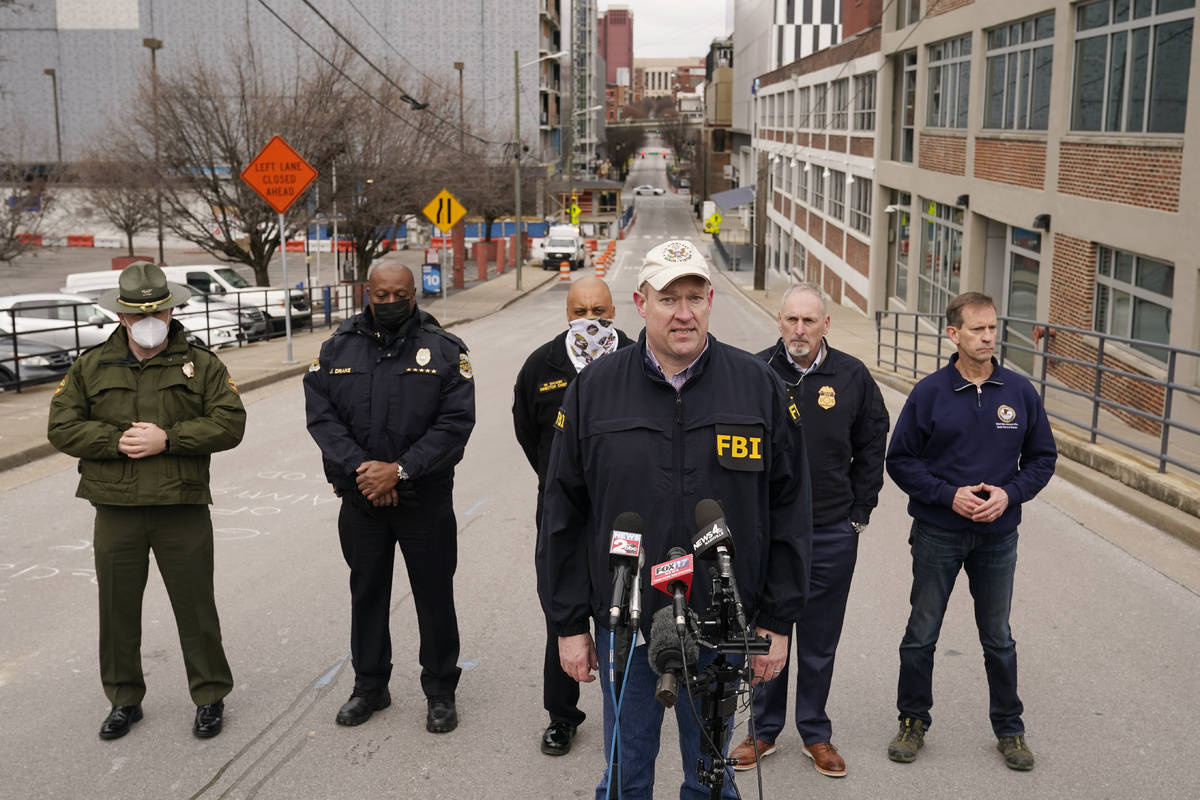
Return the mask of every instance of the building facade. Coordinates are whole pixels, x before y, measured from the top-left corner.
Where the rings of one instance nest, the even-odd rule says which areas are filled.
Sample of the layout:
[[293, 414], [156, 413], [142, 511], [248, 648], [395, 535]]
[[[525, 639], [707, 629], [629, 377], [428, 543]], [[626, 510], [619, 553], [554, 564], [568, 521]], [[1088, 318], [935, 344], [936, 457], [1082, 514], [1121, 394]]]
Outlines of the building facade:
[[625, 5], [611, 5], [598, 17], [597, 32], [598, 50], [606, 65], [605, 84], [628, 85], [628, 81], [620, 81], [617, 71], [622, 68], [631, 74], [633, 66], [633, 12]]

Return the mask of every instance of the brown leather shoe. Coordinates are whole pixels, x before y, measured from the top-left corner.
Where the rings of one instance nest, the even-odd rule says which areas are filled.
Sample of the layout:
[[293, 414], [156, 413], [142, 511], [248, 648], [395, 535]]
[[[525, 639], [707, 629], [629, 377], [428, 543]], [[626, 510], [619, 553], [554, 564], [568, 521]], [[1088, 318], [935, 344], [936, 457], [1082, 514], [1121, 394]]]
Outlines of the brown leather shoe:
[[815, 769], [822, 774], [831, 777], [844, 777], [846, 773], [846, 767], [843, 759], [832, 744], [824, 742], [804, 746], [803, 751], [813, 762]]
[[[744, 741], [735, 748], [730, 754], [730, 758], [737, 760], [737, 764], [732, 767], [737, 771], [745, 771], [753, 769], [757, 766], [757, 761], [775, 752], [776, 748], [775, 743], [770, 743], [747, 736]], [[755, 745], [757, 745], [757, 759], [755, 752]]]

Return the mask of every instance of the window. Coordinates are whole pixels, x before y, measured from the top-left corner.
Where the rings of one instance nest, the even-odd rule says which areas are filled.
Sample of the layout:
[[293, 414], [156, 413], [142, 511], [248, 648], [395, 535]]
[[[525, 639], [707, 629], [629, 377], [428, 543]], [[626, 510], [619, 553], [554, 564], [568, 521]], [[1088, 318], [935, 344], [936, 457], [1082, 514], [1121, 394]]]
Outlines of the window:
[[1031, 130], [1047, 130], [1052, 67], [1053, 12], [1039, 16], [996, 28], [987, 32], [985, 128]]
[[825, 205], [825, 194], [826, 174], [824, 169], [820, 167], [813, 167], [811, 172], [812, 176], [812, 192], [811, 207], [818, 211], [824, 211]]
[[1005, 322], [1001, 344], [1001, 362], [1008, 366], [1017, 366], [1027, 374], [1033, 374], [1034, 354], [1027, 351], [1036, 349], [1033, 337], [1034, 322], [1037, 318], [1037, 301], [1040, 267], [1041, 235], [1035, 231], [1010, 226], [1007, 248], [1007, 288], [1004, 300], [1004, 315], [1009, 319]]
[[915, 141], [915, 114], [917, 67], [917, 55], [914, 50], [903, 54], [901, 93], [897, 108], [900, 117], [897, 125], [900, 135], [896, 150], [899, 161], [912, 163], [914, 159]]
[[810, 123], [809, 118], [809, 88], [805, 87], [797, 90], [797, 128], [802, 129], [808, 128]]
[[850, 202], [849, 223], [851, 228], [869, 236], [871, 232], [872, 181], [861, 177], [855, 177], [850, 189]]
[[828, 191], [829, 201], [828, 212], [829, 216], [839, 221], [844, 219], [845, 201], [846, 174], [840, 171], [830, 170], [828, 177]]
[[794, 169], [794, 163], [789, 159], [781, 159], [781, 168], [784, 176], [783, 183], [783, 190], [786, 195], [791, 195], [793, 187], [792, 181]]
[[[1173, 300], [1174, 265], [1101, 246], [1098, 251], [1094, 328], [1098, 332], [1150, 342], [1168, 344]], [[1166, 351], [1144, 343], [1132, 344], [1132, 348], [1161, 361], [1167, 361]]]
[[617, 210], [617, 192], [613, 191], [601, 191], [599, 195], [598, 209], [599, 213], [615, 213]]
[[875, 127], [875, 114], [876, 104], [875, 95], [876, 79], [875, 72], [854, 77], [854, 129], [862, 131], [872, 131]]
[[915, 23], [920, 20], [920, 0], [898, 0], [898, 28], [903, 28]]
[[785, 96], [786, 98], [786, 114], [785, 127], [789, 129], [794, 129], [795, 111], [795, 91], [788, 91]]
[[841, 79], [831, 83], [832, 103], [831, 128], [838, 130], [845, 130], [848, 126], [848, 79]]
[[907, 291], [909, 271], [909, 256], [911, 233], [911, 220], [910, 213], [912, 200], [910, 192], [899, 192], [897, 198], [895, 268], [892, 295], [897, 298], [903, 303], [907, 303]]
[[791, 270], [793, 279], [797, 281], [801, 281], [805, 280], [805, 271], [806, 251], [802, 244], [797, 240], [793, 240], [793, 252]]
[[945, 312], [949, 299], [958, 295], [962, 260], [963, 209], [921, 199], [922, 240], [921, 260], [917, 276], [918, 312], [941, 314]]
[[967, 120], [970, 74], [971, 35], [948, 40], [929, 46], [929, 88], [927, 114], [928, 127], [953, 128], [966, 128]]
[[814, 97], [812, 117], [812, 126], [819, 131], [823, 131], [826, 127], [826, 109], [828, 85], [821, 84], [813, 87], [814, 91]]
[[1071, 130], [1170, 133], [1184, 132], [1195, 0], [1094, 0], [1075, 6], [1075, 56]]
[[808, 184], [810, 165], [803, 162], [797, 162], [798, 172], [796, 200], [801, 203], [807, 203], [808, 197]]

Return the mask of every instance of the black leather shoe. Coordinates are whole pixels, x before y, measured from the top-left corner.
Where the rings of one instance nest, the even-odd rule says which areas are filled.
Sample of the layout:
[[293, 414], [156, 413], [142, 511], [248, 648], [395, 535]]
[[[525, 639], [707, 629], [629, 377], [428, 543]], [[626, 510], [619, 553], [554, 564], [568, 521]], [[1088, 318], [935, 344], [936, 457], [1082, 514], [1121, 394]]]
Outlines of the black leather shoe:
[[453, 696], [428, 697], [427, 730], [432, 733], [443, 733], [452, 731], [456, 729], [458, 722], [455, 704]]
[[119, 738], [127, 734], [134, 723], [143, 719], [143, 712], [140, 704], [131, 706], [113, 706], [102, 724], [99, 734], [101, 739], [109, 740]]
[[339, 710], [336, 716], [337, 724], [349, 726], [359, 725], [369, 720], [374, 712], [388, 707], [391, 703], [390, 693], [386, 687], [375, 690], [355, 690], [350, 698]]
[[224, 705], [222, 700], [217, 702], [198, 706], [196, 712], [193, 729], [194, 735], [199, 738], [213, 738], [222, 731]]
[[576, 730], [575, 726], [568, 723], [555, 721], [551, 723], [544, 732], [541, 743], [541, 751], [545, 754], [555, 756], [564, 755], [570, 752], [572, 745], [572, 740]]

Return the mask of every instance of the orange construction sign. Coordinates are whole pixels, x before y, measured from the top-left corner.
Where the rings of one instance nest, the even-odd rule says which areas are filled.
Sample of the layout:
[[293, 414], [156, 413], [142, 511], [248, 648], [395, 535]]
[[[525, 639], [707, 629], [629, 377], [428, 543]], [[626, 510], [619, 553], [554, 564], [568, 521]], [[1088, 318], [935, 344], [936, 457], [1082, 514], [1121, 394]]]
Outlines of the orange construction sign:
[[308, 163], [280, 137], [276, 134], [241, 173], [242, 180], [253, 189], [276, 211], [281, 214], [285, 213], [317, 177], [318, 171]]

